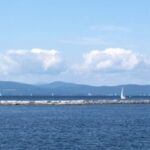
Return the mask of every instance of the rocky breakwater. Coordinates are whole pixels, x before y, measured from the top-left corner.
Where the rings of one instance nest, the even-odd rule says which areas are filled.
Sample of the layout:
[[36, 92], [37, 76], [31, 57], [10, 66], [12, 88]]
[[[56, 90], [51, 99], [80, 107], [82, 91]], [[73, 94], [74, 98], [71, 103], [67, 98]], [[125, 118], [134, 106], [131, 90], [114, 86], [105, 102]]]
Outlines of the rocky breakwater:
[[9, 100], [1, 100], [0, 103], [0, 105], [78, 105], [99, 104], [150, 104], [150, 100], [44, 100], [32, 101], [24, 100], [26, 101], [11, 100], [7, 101]]

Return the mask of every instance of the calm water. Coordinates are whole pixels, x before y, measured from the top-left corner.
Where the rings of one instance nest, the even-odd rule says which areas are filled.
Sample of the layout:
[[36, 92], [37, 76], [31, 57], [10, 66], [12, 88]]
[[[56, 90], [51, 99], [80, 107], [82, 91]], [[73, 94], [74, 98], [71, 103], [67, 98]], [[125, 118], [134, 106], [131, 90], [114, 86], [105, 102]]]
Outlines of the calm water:
[[150, 105], [86, 105], [84, 106], [0, 106], [0, 150], [104, 150], [139, 150], [150, 150]]

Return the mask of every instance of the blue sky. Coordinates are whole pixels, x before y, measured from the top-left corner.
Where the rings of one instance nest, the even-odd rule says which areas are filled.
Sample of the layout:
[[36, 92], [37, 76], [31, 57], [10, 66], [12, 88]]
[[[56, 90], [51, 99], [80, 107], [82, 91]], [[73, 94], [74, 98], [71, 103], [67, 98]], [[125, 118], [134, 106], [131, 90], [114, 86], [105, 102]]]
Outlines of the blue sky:
[[150, 70], [149, 72], [150, 43], [149, 45], [150, 34], [149, 30], [150, 24], [150, 0], [128, 0], [124, 1], [116, 0], [63, 0], [20, 0], [0, 0], [0, 72], [0, 80], [8, 80], [33, 83], [51, 82], [55, 80], [62, 80], [72, 82], [100, 85], [106, 85], [128, 83], [150, 84], [149, 76]]

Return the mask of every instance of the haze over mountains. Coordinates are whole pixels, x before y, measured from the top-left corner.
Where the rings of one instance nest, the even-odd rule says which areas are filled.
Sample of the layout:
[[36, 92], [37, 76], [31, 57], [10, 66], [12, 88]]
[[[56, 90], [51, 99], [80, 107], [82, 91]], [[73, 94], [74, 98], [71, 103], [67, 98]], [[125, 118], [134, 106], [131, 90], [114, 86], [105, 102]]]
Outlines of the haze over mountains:
[[120, 92], [123, 87], [124, 89], [124, 94], [129, 96], [131, 95], [132, 96], [136, 95], [137, 96], [146, 96], [150, 95], [150, 85], [140, 85], [130, 84], [126, 85], [110, 86], [94, 86], [79, 84], [63, 82], [58, 81], [47, 84], [41, 84], [35, 85], [22, 83], [7, 81], [0, 81], [0, 94], [3, 96], [32, 96], [57, 96], [115, 96], [120, 95]]

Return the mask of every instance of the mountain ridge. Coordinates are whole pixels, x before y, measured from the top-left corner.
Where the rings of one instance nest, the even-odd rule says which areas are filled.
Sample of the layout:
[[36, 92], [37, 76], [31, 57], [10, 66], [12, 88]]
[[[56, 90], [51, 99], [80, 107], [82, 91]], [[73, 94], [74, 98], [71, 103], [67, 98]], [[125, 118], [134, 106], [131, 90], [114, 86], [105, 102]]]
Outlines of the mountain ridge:
[[89, 96], [87, 95], [96, 96], [107, 96], [120, 95], [121, 88], [124, 88], [124, 94], [127, 95], [150, 95], [150, 85], [131, 84], [113, 85], [110, 86], [108, 85], [97, 86], [82, 84], [68, 82], [58, 81], [53, 82], [44, 84], [30, 84], [18, 82], [8, 81], [0, 81], [0, 93], [3, 95], [27, 95], [45, 95], [49, 96], [53, 95], [64, 96]]

